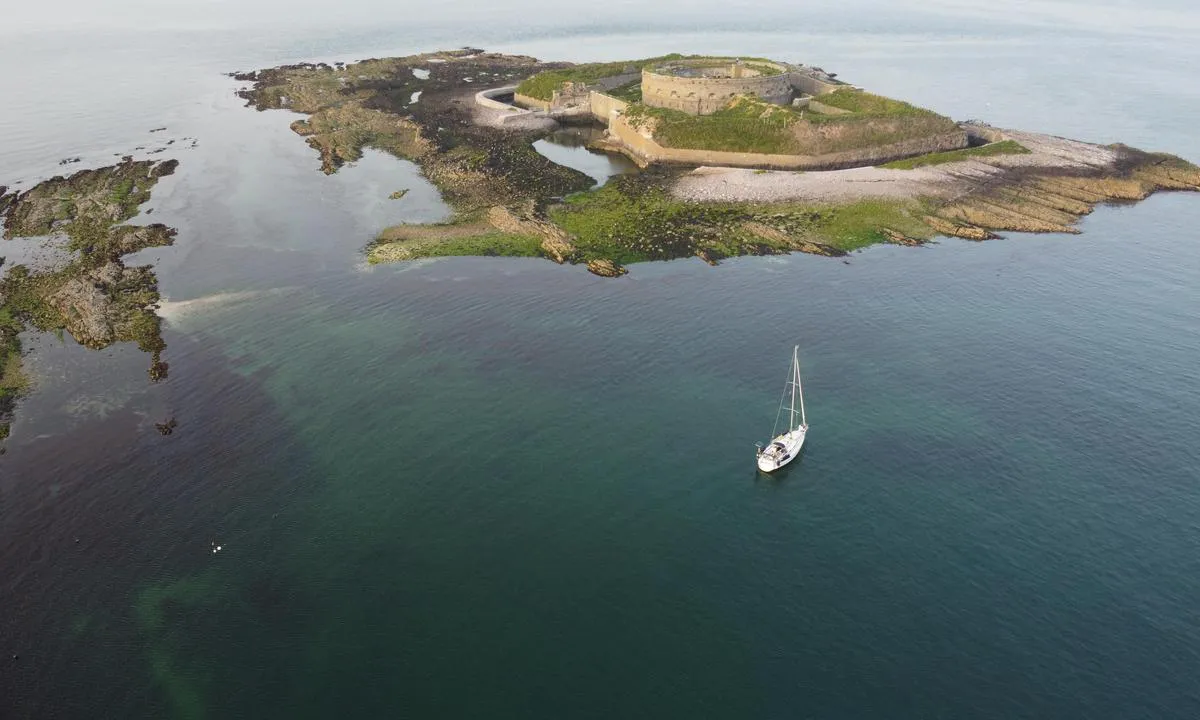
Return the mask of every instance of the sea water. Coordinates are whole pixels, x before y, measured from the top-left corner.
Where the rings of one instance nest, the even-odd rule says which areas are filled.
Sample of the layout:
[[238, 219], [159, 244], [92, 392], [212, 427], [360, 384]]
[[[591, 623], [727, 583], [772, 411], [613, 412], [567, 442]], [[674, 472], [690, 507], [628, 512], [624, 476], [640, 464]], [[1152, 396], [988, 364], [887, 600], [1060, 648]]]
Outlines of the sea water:
[[[373, 151], [331, 177], [288, 125], [296, 115], [244, 108], [225, 72], [311, 59], [353, 59], [469, 45], [567, 60], [618, 59], [672, 51], [756, 55], [820, 65], [849, 81], [965, 119], [1170, 152], [1199, 162], [1198, 12], [1183, 4], [992, 3], [986, 12], [960, 3], [672, 4], [573, 9], [530, 3], [472, 15], [460, 4], [402, 8], [360, 0], [331, 9], [270, 2], [167, 10], [141, 4], [18, 12], [3, 31], [1, 88], [0, 183], [29, 185], [58, 172], [110, 163], [119, 155], [179, 158], [180, 170], [155, 188], [150, 219], [179, 228], [177, 244], [137, 255], [159, 268], [171, 378], [150, 386], [145, 355], [126, 345], [92, 353], [54, 335], [28, 337], [35, 390], [22, 404], [0, 470], [0, 717], [890, 717], [1194, 717], [1199, 713], [1200, 403], [1200, 195], [1160, 194], [1138, 205], [1101, 208], [1081, 222], [1082, 236], [1017, 236], [982, 244], [949, 239], [924, 248], [875, 247], [843, 259], [796, 256], [639, 264], [617, 281], [539, 260], [466, 258], [367, 267], [360, 249], [387, 224], [444, 220], [449, 210], [412, 165]], [[754, 442], [767, 439], [794, 345], [800, 344], [810, 428], [805, 456], [772, 478], [754, 472]], [[179, 428], [164, 438], [152, 426], [173, 416]]]

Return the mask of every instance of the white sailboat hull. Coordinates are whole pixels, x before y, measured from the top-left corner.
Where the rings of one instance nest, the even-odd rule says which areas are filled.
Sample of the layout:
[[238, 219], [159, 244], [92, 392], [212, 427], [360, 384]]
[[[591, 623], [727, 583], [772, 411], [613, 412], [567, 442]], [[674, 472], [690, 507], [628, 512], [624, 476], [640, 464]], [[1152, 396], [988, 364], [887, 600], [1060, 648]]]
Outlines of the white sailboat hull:
[[804, 443], [807, 431], [807, 426], [802, 426], [787, 433], [775, 437], [768, 446], [762, 449], [758, 455], [758, 470], [767, 473], [771, 473], [785, 466], [797, 457]]

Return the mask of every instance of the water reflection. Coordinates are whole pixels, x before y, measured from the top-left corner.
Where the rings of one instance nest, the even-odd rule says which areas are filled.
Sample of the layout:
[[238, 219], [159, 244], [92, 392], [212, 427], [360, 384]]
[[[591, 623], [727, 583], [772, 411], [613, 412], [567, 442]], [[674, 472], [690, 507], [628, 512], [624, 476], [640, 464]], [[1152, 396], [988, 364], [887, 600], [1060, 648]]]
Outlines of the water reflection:
[[563, 128], [534, 143], [533, 147], [541, 154], [555, 163], [581, 171], [594, 179], [597, 185], [603, 185], [611, 176], [637, 171], [637, 165], [623, 155], [606, 153], [588, 149], [588, 144], [600, 138], [604, 131], [601, 127], [589, 125]]

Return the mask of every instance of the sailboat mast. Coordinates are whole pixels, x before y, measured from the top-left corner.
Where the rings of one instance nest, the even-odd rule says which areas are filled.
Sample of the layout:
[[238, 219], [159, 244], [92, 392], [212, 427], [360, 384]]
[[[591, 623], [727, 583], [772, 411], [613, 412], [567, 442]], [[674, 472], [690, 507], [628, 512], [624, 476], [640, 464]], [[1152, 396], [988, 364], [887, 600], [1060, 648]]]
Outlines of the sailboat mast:
[[797, 346], [794, 357], [795, 387], [799, 388], [800, 401], [802, 425], [806, 426], [807, 424], [804, 407], [803, 393], [802, 389], [798, 359], [798, 346]]
[[790, 413], [789, 418], [789, 432], [794, 429], [794, 421], [796, 393], [798, 374], [797, 370], [798, 366], [798, 345], [794, 349], [792, 369], [792, 373], [791, 392], [792, 392]]

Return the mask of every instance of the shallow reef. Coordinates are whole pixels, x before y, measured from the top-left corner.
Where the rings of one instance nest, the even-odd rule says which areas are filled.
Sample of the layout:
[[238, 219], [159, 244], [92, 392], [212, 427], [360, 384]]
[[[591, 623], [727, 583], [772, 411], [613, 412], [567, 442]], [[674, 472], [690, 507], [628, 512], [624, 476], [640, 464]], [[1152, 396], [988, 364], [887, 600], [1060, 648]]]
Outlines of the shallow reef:
[[99, 350], [117, 342], [132, 341], [152, 356], [148, 373], [153, 382], [167, 378], [168, 364], [161, 358], [165, 347], [156, 310], [159, 299], [156, 276], [151, 265], [127, 267], [122, 257], [146, 248], [172, 245], [177, 231], [162, 224], [126, 225], [148, 199], [159, 179], [176, 171], [177, 161], [134, 161], [128, 158], [118, 164], [50, 178], [19, 194], [10, 194], [0, 200], [5, 238], [46, 236], [62, 259], [48, 267], [30, 267], [21, 263], [8, 268], [0, 282], [0, 439], [6, 437], [17, 398], [28, 384], [21, 367], [20, 331], [28, 329], [69, 333], [80, 345]]

